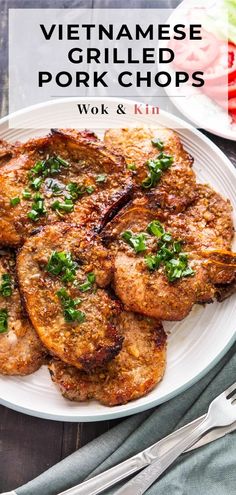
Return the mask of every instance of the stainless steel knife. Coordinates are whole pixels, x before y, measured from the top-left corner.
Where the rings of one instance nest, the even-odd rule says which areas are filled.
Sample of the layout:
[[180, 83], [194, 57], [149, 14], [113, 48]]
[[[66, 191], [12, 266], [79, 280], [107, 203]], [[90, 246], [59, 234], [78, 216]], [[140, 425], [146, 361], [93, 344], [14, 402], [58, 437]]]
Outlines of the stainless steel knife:
[[[84, 482], [58, 494], [59, 495], [96, 495], [102, 492], [108, 488], [114, 485], [123, 479], [146, 467], [165, 453], [177, 443], [182, 435], [189, 432], [199, 424], [205, 416], [204, 414], [203, 416], [195, 420], [176, 431], [134, 456], [121, 463], [98, 475]], [[235, 430], [236, 430], [236, 422], [229, 426], [218, 428], [212, 430], [204, 436], [187, 451], [193, 450], [218, 439]]]
[[[204, 417], [204, 414], [203, 416], [193, 421], [154, 444], [138, 454], [100, 474], [84, 482], [58, 494], [59, 495], [97, 495], [109, 487], [114, 485], [123, 479], [147, 466], [160, 457], [177, 443], [180, 437], [184, 433], [188, 433], [198, 425]], [[212, 430], [204, 436], [186, 452], [191, 451], [214, 441], [236, 430], [236, 422], [229, 426], [218, 428]], [[16, 495], [16, 492], [12, 491], [10, 492], [5, 492], [0, 495]]]

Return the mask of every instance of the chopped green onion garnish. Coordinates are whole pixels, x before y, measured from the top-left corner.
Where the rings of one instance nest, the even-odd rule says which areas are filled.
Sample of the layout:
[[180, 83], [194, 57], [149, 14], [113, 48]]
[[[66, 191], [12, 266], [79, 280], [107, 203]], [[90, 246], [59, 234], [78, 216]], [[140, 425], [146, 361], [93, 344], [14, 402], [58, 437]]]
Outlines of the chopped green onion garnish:
[[172, 282], [183, 277], [192, 276], [195, 274], [195, 273], [189, 265], [188, 267], [188, 257], [186, 254], [180, 253], [178, 258], [173, 258], [166, 263], [165, 266], [165, 271], [169, 282]]
[[159, 268], [160, 264], [160, 259], [155, 255], [148, 255], [145, 257], [145, 261], [149, 270], [152, 271], [158, 268]]
[[87, 279], [83, 284], [79, 285], [79, 289], [83, 292], [85, 292], [91, 289], [96, 279], [95, 274], [92, 272], [91, 272], [87, 275]]
[[31, 197], [31, 192], [26, 189], [26, 190], [23, 191], [22, 194], [23, 199], [27, 199], [27, 200], [31, 199], [32, 195]]
[[154, 138], [153, 140], [152, 138], [152, 144], [156, 147], [161, 151], [163, 151], [164, 147], [164, 142], [158, 138]]
[[122, 233], [122, 238], [134, 249], [136, 253], [142, 252], [146, 250], [146, 246], [145, 241], [147, 237], [145, 233], [134, 234], [132, 231], [126, 231]]
[[59, 165], [61, 165], [66, 168], [70, 167], [69, 166], [69, 162], [62, 158], [63, 157], [58, 156], [54, 158], [56, 159], [55, 160], [61, 164]]
[[180, 253], [180, 252], [182, 248], [182, 242], [180, 241], [174, 241], [172, 246], [174, 253]]
[[135, 171], [136, 169], [136, 165], [133, 163], [131, 163], [127, 165], [128, 170]]
[[62, 288], [56, 293], [60, 300], [63, 308], [63, 312], [65, 320], [65, 321], [69, 323], [77, 321], [79, 323], [81, 323], [85, 321], [86, 317], [85, 313], [77, 309], [76, 308], [77, 305], [81, 304], [81, 299], [77, 298], [73, 300], [67, 292], [65, 288]]
[[73, 322], [77, 321], [78, 323], [82, 323], [85, 321], [86, 317], [85, 313], [79, 310], [77, 310], [71, 307], [67, 308], [65, 308], [64, 311], [65, 320], [69, 323], [69, 322]]
[[40, 217], [41, 216], [46, 214], [47, 212], [44, 205], [44, 200], [40, 193], [36, 193], [33, 198], [34, 200], [32, 204], [32, 208], [30, 212], [28, 214], [28, 218], [32, 220], [33, 221], [37, 221]]
[[4, 333], [7, 332], [8, 328], [8, 310], [5, 308], [1, 309], [0, 310], [0, 333]]
[[86, 186], [71, 182], [66, 187], [67, 191], [69, 192], [71, 197], [73, 200], [77, 200], [79, 196], [82, 196], [86, 191], [85, 187]]
[[62, 252], [53, 251], [46, 266], [46, 270], [53, 275], [60, 276], [64, 282], [70, 282], [74, 281], [77, 267], [77, 263], [73, 261], [72, 257], [70, 252], [60, 251]]
[[39, 217], [38, 213], [34, 210], [32, 210], [27, 214], [29, 215], [27, 215], [29, 219], [36, 222], [37, 220], [38, 222]]
[[8, 273], [2, 275], [1, 280], [0, 291], [0, 295], [4, 297], [10, 297], [12, 294], [12, 282], [11, 277]]
[[43, 180], [40, 178], [36, 178], [32, 180], [31, 180], [29, 185], [30, 185], [31, 188], [35, 190], [39, 190], [42, 184]]
[[149, 233], [154, 235], [159, 238], [164, 234], [164, 228], [162, 224], [157, 220], [153, 220], [155, 221], [150, 222], [147, 228], [147, 230]]
[[42, 177], [40, 178], [45, 178], [51, 176], [49, 175], [54, 175], [60, 173], [62, 168], [68, 168], [69, 166], [69, 162], [68, 162], [59, 156], [53, 156], [51, 157], [47, 157], [45, 160], [39, 161], [34, 165], [30, 171], [30, 176], [31, 178], [36, 175]]
[[19, 204], [20, 203], [20, 199], [19, 197], [15, 197], [10, 200], [10, 204], [11, 206], [15, 206]]
[[142, 182], [142, 186], [145, 188], [150, 188], [155, 186], [159, 181], [164, 171], [168, 169], [172, 164], [174, 160], [173, 156], [164, 154], [162, 151], [155, 159], [151, 159], [147, 161], [147, 166], [149, 170], [149, 172], [147, 178]]
[[54, 210], [62, 211], [68, 213], [72, 212], [74, 209], [74, 205], [72, 200], [70, 199], [65, 199], [65, 201], [63, 202], [58, 201], [58, 200], [53, 203], [52, 202], [51, 208]]
[[150, 234], [155, 236], [159, 238], [158, 243], [158, 249], [157, 254], [152, 255], [148, 255], [145, 257], [145, 261], [148, 268], [151, 271], [158, 269], [162, 265], [164, 266], [165, 272], [169, 282], [173, 282], [178, 279], [185, 277], [194, 275], [196, 273], [188, 265], [188, 257], [186, 253], [181, 253], [182, 245], [182, 241], [173, 241], [170, 233], [165, 231], [164, 227], [157, 219], [148, 224], [147, 230]]
[[167, 245], [165, 244], [161, 244], [158, 253], [159, 258], [160, 256], [161, 261], [166, 261], [172, 258], [173, 256], [173, 250], [172, 252], [171, 247], [167, 247]]
[[43, 170], [45, 162], [44, 159], [43, 161], [39, 161], [35, 163], [34, 167], [32, 167], [30, 171], [30, 175], [35, 174], [35, 175], [40, 174]]
[[166, 232], [162, 235], [162, 239], [160, 239], [164, 242], [170, 242], [172, 239], [172, 235], [170, 233]]
[[94, 192], [95, 188], [92, 186], [88, 186], [86, 187], [86, 191], [88, 194], [92, 194]]
[[96, 181], [98, 183], [102, 183], [106, 182], [107, 178], [107, 174], [99, 174], [98, 176], [97, 174]]

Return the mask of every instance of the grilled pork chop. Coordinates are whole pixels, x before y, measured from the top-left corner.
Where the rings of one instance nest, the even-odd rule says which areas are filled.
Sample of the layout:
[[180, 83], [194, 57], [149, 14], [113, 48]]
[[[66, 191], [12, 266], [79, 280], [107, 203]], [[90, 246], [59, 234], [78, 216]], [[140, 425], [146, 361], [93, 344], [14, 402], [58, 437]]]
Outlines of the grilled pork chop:
[[0, 255], [0, 373], [8, 375], [26, 375], [34, 372], [42, 365], [45, 359], [46, 352], [26, 315], [23, 310], [19, 290], [17, 286], [15, 267], [15, 256], [12, 252], [0, 250]]
[[147, 197], [135, 200], [128, 205], [113, 220], [105, 230], [103, 236], [106, 244], [114, 254], [114, 288], [117, 295], [125, 305], [125, 309], [163, 320], [180, 320], [187, 316], [194, 304], [198, 302], [211, 302], [216, 294], [215, 284], [223, 284], [233, 282], [235, 271], [235, 264], [231, 257], [231, 253], [222, 249], [230, 250], [233, 230], [230, 204], [207, 186], [198, 186], [198, 199], [185, 212], [169, 216]]
[[14, 153], [15, 148], [14, 145], [11, 144], [4, 140], [0, 139], [0, 165], [4, 165]]
[[67, 365], [61, 361], [54, 359], [49, 366], [52, 379], [59, 388], [63, 396], [74, 401], [82, 401], [90, 399], [95, 399], [108, 406], [112, 406], [126, 403], [131, 400], [141, 397], [150, 391], [162, 378], [165, 370], [166, 360], [166, 337], [161, 323], [155, 320], [147, 318], [131, 313], [122, 312], [119, 318], [119, 329], [124, 337], [124, 341], [122, 349], [120, 353], [102, 369], [87, 373]]
[[185, 212], [174, 215], [170, 215], [167, 220], [167, 225], [170, 229], [173, 235], [184, 239], [186, 249], [190, 250], [209, 249], [221, 249], [230, 250], [233, 236], [232, 211], [232, 207], [229, 200], [224, 199], [222, 196], [207, 185], [197, 184], [196, 191], [196, 199], [193, 204], [189, 206]]
[[42, 342], [49, 351], [67, 363], [82, 369], [90, 369], [103, 364], [111, 359], [120, 351], [123, 339], [115, 325], [115, 319], [120, 309], [120, 304], [113, 300], [103, 288], [110, 282], [111, 272], [111, 263], [106, 249], [100, 245], [94, 234], [90, 234], [79, 226], [74, 227], [63, 223], [59, 223], [44, 228], [39, 234], [29, 239], [21, 249], [17, 261], [19, 281], [30, 318]]
[[[123, 155], [129, 168], [133, 171], [133, 176], [137, 185], [142, 192], [154, 191], [156, 201], [160, 204], [162, 208], [168, 208], [177, 211], [183, 210], [186, 206], [192, 202], [195, 197], [195, 190], [196, 180], [194, 171], [192, 170], [193, 160], [190, 154], [185, 151], [178, 135], [174, 132], [168, 129], [160, 128], [126, 128], [122, 129], [110, 129], [105, 133], [104, 140], [107, 147]], [[152, 161], [162, 156], [161, 162], [154, 162]], [[165, 159], [166, 155], [172, 157], [171, 160]], [[161, 166], [162, 172], [157, 171]], [[172, 159], [173, 163], [169, 164]]]
[[111, 152], [92, 133], [84, 131], [80, 133], [72, 130], [62, 131], [53, 130], [51, 134], [45, 137], [32, 140], [24, 144], [16, 146], [13, 156], [0, 170], [0, 245], [18, 246], [39, 226], [61, 221], [65, 222], [88, 223], [97, 227], [107, 221], [121, 203], [126, 200], [132, 188], [130, 179], [123, 158]]

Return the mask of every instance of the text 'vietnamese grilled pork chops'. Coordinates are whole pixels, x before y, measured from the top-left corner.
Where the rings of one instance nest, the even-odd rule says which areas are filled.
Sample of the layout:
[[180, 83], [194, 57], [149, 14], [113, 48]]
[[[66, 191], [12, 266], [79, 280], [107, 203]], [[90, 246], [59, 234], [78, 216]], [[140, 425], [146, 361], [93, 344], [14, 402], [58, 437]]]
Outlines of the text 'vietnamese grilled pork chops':
[[109, 219], [123, 200], [125, 201], [132, 188], [131, 182], [123, 158], [111, 152], [91, 132], [59, 131], [54, 131], [46, 137], [31, 140], [25, 144], [15, 146], [15, 151], [11, 159], [4, 166], [0, 167], [0, 245], [7, 245], [16, 246], [21, 245], [37, 226], [45, 225], [59, 221], [96, 224], [96, 227]]
[[0, 250], [0, 373], [8, 375], [26, 375], [34, 372], [42, 365], [45, 360], [46, 352], [33, 327], [22, 307], [19, 291], [17, 284], [15, 268], [15, 254], [9, 251]]
[[120, 351], [123, 339], [115, 325], [115, 319], [120, 309], [120, 305], [110, 297], [107, 291], [102, 288], [110, 283], [111, 265], [107, 250], [101, 246], [95, 237], [80, 227], [72, 227], [67, 224], [60, 223], [52, 226], [45, 227], [40, 233], [27, 241], [22, 248], [18, 257], [18, 276], [29, 316], [40, 338], [49, 351], [66, 362], [79, 368], [88, 369], [101, 365], [110, 360]]
[[179, 137], [174, 131], [162, 128], [143, 128], [110, 129], [105, 133], [104, 140], [107, 147], [119, 153], [125, 157], [128, 167], [133, 173], [133, 177], [139, 189], [143, 193], [152, 191], [156, 199], [162, 207], [180, 211], [193, 201], [195, 194], [196, 177], [192, 169], [193, 159], [189, 153], [184, 149]]
[[118, 323], [119, 329], [124, 338], [122, 349], [118, 355], [102, 369], [87, 373], [83, 372], [60, 361], [54, 359], [49, 366], [49, 369], [53, 380], [62, 392], [63, 396], [71, 400], [78, 401], [82, 401], [90, 399], [95, 399], [108, 406], [112, 406], [126, 403], [131, 400], [141, 397], [149, 392], [162, 378], [165, 370], [166, 360], [166, 336], [163, 329], [162, 324], [155, 320], [147, 318], [131, 313], [122, 312], [118, 318]]

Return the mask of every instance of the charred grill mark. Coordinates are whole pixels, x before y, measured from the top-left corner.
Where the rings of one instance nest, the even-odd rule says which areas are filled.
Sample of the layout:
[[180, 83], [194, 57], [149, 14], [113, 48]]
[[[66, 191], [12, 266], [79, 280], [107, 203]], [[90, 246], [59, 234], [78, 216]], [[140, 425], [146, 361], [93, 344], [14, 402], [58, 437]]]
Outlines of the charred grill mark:
[[[117, 335], [117, 333], [113, 332], [113, 341], [112, 345], [108, 346], [101, 345], [96, 348], [95, 353], [88, 353], [83, 356], [79, 361], [83, 370], [87, 371], [101, 367], [104, 367], [104, 363], [108, 362], [115, 358], [121, 350], [124, 339], [121, 335]], [[113, 327], [114, 331], [116, 329]]]

